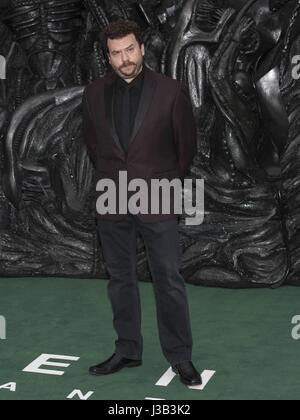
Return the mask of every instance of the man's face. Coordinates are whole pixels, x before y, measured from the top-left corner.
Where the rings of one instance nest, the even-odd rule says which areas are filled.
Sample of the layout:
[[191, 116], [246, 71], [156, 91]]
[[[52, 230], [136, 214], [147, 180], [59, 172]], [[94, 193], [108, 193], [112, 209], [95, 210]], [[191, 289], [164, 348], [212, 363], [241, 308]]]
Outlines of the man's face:
[[108, 39], [109, 61], [111, 65], [117, 74], [124, 79], [134, 79], [138, 75], [143, 64], [143, 58], [145, 54], [144, 48], [144, 44], [140, 45], [137, 40], [134, 34], [130, 34], [122, 38], [116, 39]]

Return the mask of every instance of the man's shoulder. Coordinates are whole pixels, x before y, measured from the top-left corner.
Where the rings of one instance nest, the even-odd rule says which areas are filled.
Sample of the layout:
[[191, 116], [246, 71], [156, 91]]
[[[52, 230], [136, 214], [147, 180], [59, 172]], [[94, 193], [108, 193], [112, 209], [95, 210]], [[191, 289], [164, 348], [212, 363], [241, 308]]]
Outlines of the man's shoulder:
[[[173, 90], [177, 91], [183, 86], [182, 82], [172, 78], [162, 73], [153, 70], [146, 66], [145, 69], [148, 73], [149, 77], [157, 82], [160, 86], [164, 87], [169, 91]], [[88, 84], [85, 88], [85, 93], [88, 95], [97, 93], [108, 83], [112, 82], [114, 79], [114, 72], [110, 71], [103, 77], [99, 79], [93, 81]]]
[[95, 92], [99, 92], [99, 90], [103, 89], [104, 85], [112, 80], [113, 74], [110, 72], [104, 76], [89, 83], [85, 86], [84, 92], [87, 94], [89, 94]]
[[177, 90], [182, 86], [182, 82], [179, 81], [168, 76], [164, 74], [153, 70], [148, 68], [148, 70], [151, 74], [153, 78], [155, 78], [157, 82], [172, 89]]

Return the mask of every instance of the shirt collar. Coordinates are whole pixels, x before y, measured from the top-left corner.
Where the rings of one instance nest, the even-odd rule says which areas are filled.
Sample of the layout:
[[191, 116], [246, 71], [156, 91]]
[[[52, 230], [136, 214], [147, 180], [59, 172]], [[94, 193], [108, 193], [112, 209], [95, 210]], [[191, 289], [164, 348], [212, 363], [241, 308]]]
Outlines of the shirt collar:
[[129, 89], [134, 88], [141, 88], [142, 83], [144, 78], [145, 68], [144, 64], [142, 68], [142, 69], [138, 75], [129, 83], [124, 80], [124, 79], [117, 75], [117, 85], [118, 87], [129, 88]]

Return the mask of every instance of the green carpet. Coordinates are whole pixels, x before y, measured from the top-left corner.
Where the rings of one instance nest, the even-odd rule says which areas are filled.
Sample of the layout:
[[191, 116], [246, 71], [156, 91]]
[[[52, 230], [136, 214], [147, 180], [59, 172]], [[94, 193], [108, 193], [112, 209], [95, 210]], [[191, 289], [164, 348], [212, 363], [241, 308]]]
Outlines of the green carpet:
[[[89, 366], [103, 361], [112, 354], [116, 337], [112, 325], [112, 314], [106, 291], [107, 281], [57, 278], [1, 278], [0, 283], [0, 314], [6, 318], [7, 339], [0, 341], [0, 386], [13, 382], [17, 383], [16, 393], [0, 388], [0, 400], [18, 400], [35, 399], [64, 400], [75, 388], [85, 394], [92, 390], [91, 400], [143, 400], [147, 398], [159, 398], [168, 400], [245, 399], [300, 399], [300, 367], [299, 358], [300, 342], [292, 339], [292, 317], [300, 313], [300, 288], [284, 287], [279, 289], [239, 290], [213, 289], [187, 285], [194, 341], [193, 362], [199, 371], [212, 370], [216, 372], [203, 391], [188, 388], [180, 382], [177, 375], [166, 387], [154, 385], [170, 366], [161, 351], [157, 329], [154, 295], [151, 283], [140, 282], [142, 305], [144, 348], [143, 366], [132, 369], [125, 369], [112, 375], [92, 377], [87, 372]], [[70, 362], [69, 368], [44, 367], [66, 371], [62, 377], [23, 372], [23, 369], [43, 353], [79, 357], [79, 361]]]

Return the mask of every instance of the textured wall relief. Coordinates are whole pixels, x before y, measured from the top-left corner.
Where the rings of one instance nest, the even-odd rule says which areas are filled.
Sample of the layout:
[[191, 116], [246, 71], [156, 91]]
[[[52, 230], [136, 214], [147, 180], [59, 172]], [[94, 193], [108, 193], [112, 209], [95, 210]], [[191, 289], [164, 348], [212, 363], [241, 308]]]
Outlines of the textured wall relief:
[[[300, 284], [299, 188], [300, 172], [299, 146], [300, 82], [293, 75], [293, 57], [300, 54], [300, 0], [294, 0], [117, 0], [14, 0], [0, 3], [0, 55], [5, 59], [5, 77], [0, 78], [0, 168], [1, 174], [0, 197], [0, 275], [5, 276], [34, 276], [107, 277], [100, 243], [96, 234], [94, 212], [94, 170], [86, 151], [82, 133], [81, 99], [85, 85], [104, 76], [108, 69], [108, 61], [99, 33], [110, 22], [120, 17], [136, 20], [143, 29], [147, 67], [184, 82], [190, 93], [198, 130], [198, 151], [190, 168], [190, 177], [205, 179], [205, 222], [198, 226], [185, 226], [183, 217], [179, 225], [183, 250], [182, 271], [187, 282], [199, 285], [234, 287], [277, 287], [283, 284]], [[150, 275], [142, 240], [138, 237], [138, 269], [141, 280], [149, 281]]]

